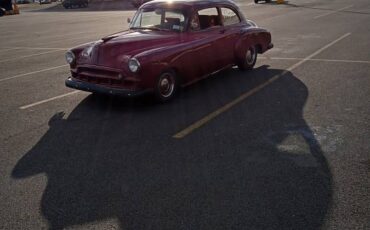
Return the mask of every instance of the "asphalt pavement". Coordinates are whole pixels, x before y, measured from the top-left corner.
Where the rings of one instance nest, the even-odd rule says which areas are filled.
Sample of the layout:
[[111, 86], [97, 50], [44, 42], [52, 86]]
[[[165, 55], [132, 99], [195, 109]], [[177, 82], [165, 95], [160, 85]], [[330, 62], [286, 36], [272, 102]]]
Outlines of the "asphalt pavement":
[[126, 19], [134, 15], [135, 10], [122, 3], [117, 9], [110, 3], [105, 7], [66, 10], [57, 5], [21, 7], [21, 15], [0, 17], [0, 229], [228, 229], [370, 229], [370, 5], [369, 0], [290, 0], [281, 5], [275, 2], [255, 4], [248, 0], [237, 2], [248, 19], [254, 20], [258, 25], [271, 31], [274, 48], [260, 56], [254, 70], [246, 72], [231, 68], [186, 88], [171, 102], [164, 104], [154, 104], [148, 97], [131, 100], [114, 97], [98, 97], [85, 92], [75, 91], [63, 86], [69, 72], [63, 54], [70, 48], [128, 28]]

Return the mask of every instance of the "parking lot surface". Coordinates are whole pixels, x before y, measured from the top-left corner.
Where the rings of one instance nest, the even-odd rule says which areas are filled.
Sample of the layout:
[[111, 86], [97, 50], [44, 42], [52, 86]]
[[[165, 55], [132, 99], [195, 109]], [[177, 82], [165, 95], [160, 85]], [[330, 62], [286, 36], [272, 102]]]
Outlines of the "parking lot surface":
[[122, 4], [117, 10], [96, 7], [66, 10], [55, 4], [49, 8], [25, 7], [20, 15], [0, 17], [0, 229], [370, 229], [370, 86], [370, 2], [366, 0], [349, 1], [291, 0], [279, 5], [275, 2], [255, 4], [249, 1], [236, 1], [248, 19], [271, 31], [274, 48], [260, 56], [254, 71], [242, 72], [235, 68], [228, 69], [182, 90], [174, 100], [165, 104], [156, 104], [145, 98], [131, 100], [114, 97], [100, 97], [66, 88], [63, 83], [69, 75], [69, 68], [64, 59], [64, 53], [70, 48], [128, 28], [126, 19], [133, 16], [135, 10]]

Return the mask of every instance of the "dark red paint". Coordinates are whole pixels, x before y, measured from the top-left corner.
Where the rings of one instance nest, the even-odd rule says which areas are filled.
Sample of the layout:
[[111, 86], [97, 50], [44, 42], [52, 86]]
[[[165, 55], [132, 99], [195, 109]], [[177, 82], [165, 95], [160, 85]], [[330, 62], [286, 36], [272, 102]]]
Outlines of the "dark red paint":
[[[248, 47], [253, 46], [258, 47], [258, 53], [262, 53], [272, 47], [270, 32], [255, 26], [253, 22], [246, 20], [238, 8], [233, 2], [226, 0], [213, 1], [209, 0], [172, 1], [172, 3], [158, 0], [146, 3], [139, 9], [146, 8], [161, 7], [177, 9], [182, 9], [187, 15], [191, 15], [199, 9], [209, 7], [227, 7], [234, 10], [239, 16], [242, 22], [229, 26], [218, 26], [199, 31], [191, 31], [187, 29], [182, 32], [171, 31], [133, 30], [124, 31], [106, 37], [96, 42], [85, 44], [72, 49], [77, 60], [71, 65], [72, 81], [82, 83], [89, 83], [109, 89], [123, 89], [132, 92], [150, 91], [156, 87], [156, 82], [161, 73], [169, 70], [174, 71], [181, 80], [181, 86], [188, 85], [217, 71], [237, 64], [242, 60]], [[136, 73], [132, 73], [128, 68], [128, 60], [134, 57], [140, 62], [142, 68]], [[91, 55], [84, 58], [83, 53], [88, 47], [92, 47]], [[94, 89], [81, 88], [68, 85], [66, 86], [94, 92]]]

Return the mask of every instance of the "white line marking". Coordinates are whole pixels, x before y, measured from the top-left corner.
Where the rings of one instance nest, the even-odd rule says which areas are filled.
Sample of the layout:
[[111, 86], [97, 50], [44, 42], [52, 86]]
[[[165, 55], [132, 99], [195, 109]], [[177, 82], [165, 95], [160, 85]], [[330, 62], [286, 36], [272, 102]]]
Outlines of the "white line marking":
[[246, 3], [248, 4], [242, 3], [237, 4], [239, 7], [242, 6], [248, 6], [255, 5], [255, 3]]
[[2, 50], [0, 50], [0, 52], [3, 51], [6, 51], [18, 49], [23, 49], [38, 50], [65, 50], [70, 48], [58, 48], [52, 47], [54, 48], [42, 47], [12, 47], [14, 48], [1, 47]]
[[78, 90], [74, 91], [64, 94], [54, 97], [40, 101], [27, 105], [23, 106], [20, 107], [21, 111], [22, 110], [35, 106], [42, 104], [58, 99], [68, 96], [76, 94], [81, 92], [83, 91], [76, 91]]
[[35, 71], [27, 73], [21, 74], [6, 78], [0, 79], [0, 83], [1, 82], [13, 79], [22, 77], [38, 73], [56, 69], [68, 66], [70, 65], [66, 64], [64, 65], [58, 66], [45, 69]]
[[313, 57], [317, 55], [326, 49], [343, 39], [349, 36], [352, 33], [348, 33], [335, 40], [323, 47], [318, 50], [312, 54], [303, 59], [287, 69], [287, 71], [292, 71], [290, 70], [294, 69], [300, 65]]
[[278, 79], [293, 70], [301, 65], [313, 57], [317, 55], [331, 46], [350, 35], [350, 33], [348, 33], [326, 45], [310, 55], [289, 67], [281, 73], [274, 76], [267, 81], [259, 85], [251, 90], [244, 93], [230, 102], [217, 109], [199, 120], [193, 123], [189, 126], [172, 136], [173, 138], [180, 139], [185, 137], [206, 124], [221, 114], [229, 110], [244, 100], [258, 92]]
[[5, 48], [1, 47], [0, 50], [1, 48], [0, 52], [11, 51], [12, 50], [21, 49], [19, 48]]
[[370, 64], [370, 61], [354, 60], [345, 60], [337, 59], [339, 60], [335, 59], [310, 59], [310, 61], [315, 61], [330, 62], [334, 62], [349, 63], [357, 63]]
[[101, 39], [99, 38], [106, 36], [104, 35], [97, 36], [96, 34], [92, 35], [89, 35], [78, 37], [62, 38], [64, 39], [53, 40], [47, 43], [49, 44], [60, 43], [61, 41], [65, 42], [63, 41], [72, 41], [72, 42], [77, 40], [77, 41], [81, 40], [83, 41], [88, 40], [88, 42], [91, 41], [95, 41]]
[[0, 60], [0, 63], [5, 62], [16, 60], [30, 57], [42, 55], [50, 53], [59, 52], [64, 51], [62, 50], [52, 50], [50, 51], [39, 53], [28, 55], [18, 57], [6, 59]]
[[330, 15], [336, 13], [340, 12], [344, 10], [352, 7], [354, 5], [351, 5], [344, 7], [340, 9], [333, 11], [320, 15], [319, 15], [313, 18], [316, 19]]
[[[347, 63], [355, 63], [370, 64], [370, 61], [356, 60], [352, 60], [334, 59], [318, 59], [312, 58], [306, 61], [330, 62], [334, 62]], [[260, 59], [275, 60], [303, 60], [303, 58], [298, 58], [280, 57], [259, 57]]]
[[[35, 35], [37, 36], [31, 34], [30, 36], [33, 41], [40, 41], [52, 39], [62, 37], [67, 37], [82, 34], [86, 34], [86, 32], [78, 32], [76, 33], [64, 34], [60, 34], [48, 36], [42, 35]], [[26, 38], [28, 39], [24, 39], [16, 40], [12, 41], [9, 45], [16, 43], [19, 44], [21, 42], [29, 41], [30, 38]]]

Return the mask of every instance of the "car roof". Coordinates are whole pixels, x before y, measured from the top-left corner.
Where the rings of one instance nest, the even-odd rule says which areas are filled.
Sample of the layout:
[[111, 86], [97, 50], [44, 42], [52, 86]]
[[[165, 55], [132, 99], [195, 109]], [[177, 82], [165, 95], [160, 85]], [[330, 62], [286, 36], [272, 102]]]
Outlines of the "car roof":
[[231, 6], [235, 8], [238, 8], [234, 2], [230, 0], [156, 0], [145, 3], [143, 6], [144, 8], [147, 7], [153, 7], [165, 5], [168, 6], [173, 4], [177, 7], [184, 8], [188, 7], [201, 6], [210, 6], [218, 4], [222, 4]]

